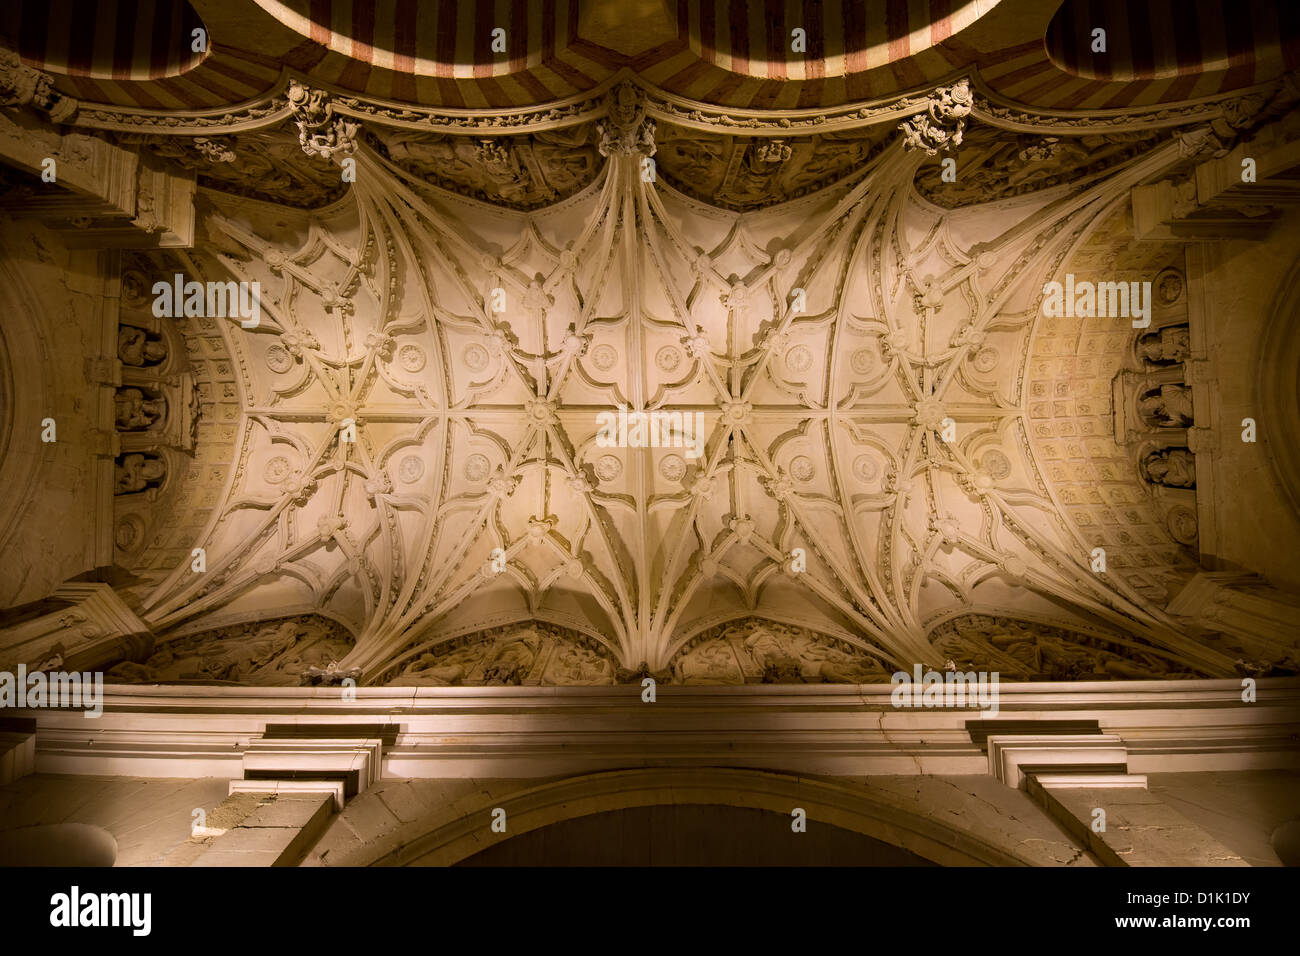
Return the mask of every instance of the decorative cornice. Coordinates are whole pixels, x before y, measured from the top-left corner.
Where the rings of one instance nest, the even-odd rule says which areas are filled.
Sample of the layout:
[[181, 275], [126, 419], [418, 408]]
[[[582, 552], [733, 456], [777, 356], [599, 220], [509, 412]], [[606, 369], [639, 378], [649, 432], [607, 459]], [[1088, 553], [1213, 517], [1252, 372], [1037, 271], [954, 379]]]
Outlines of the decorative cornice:
[[1223, 119], [1236, 129], [1244, 110], [1254, 113], [1297, 82], [1294, 74], [1246, 89], [1171, 105], [1088, 110], [1049, 110], [1006, 99], [991, 89], [982, 79], [978, 71], [972, 71], [971, 78], [974, 92], [971, 116], [996, 127], [1023, 132], [1062, 135], [1081, 135], [1098, 132], [1116, 132], [1177, 127]]
[[[24, 711], [38, 721], [37, 771], [51, 773], [119, 773], [123, 760], [135, 761], [139, 776], [240, 776], [244, 752], [269, 723], [316, 718], [399, 724], [395, 747], [386, 749], [383, 772], [407, 777], [447, 776], [448, 762], [473, 760], [483, 776], [527, 776], [529, 761], [544, 754], [548, 774], [635, 765], [645, 759], [645, 707], [636, 684], [589, 687], [359, 687], [344, 700], [339, 688], [274, 688], [107, 685], [92, 741], [81, 711]], [[818, 773], [912, 773], [921, 758], [932, 773], [988, 773], [988, 758], [971, 739], [967, 723], [980, 717], [974, 709], [895, 709], [889, 685], [747, 685], [724, 687], [659, 686], [654, 708], [691, 716], [690, 731], [679, 734], [669, 728], [655, 738], [656, 753], [715, 763]], [[1106, 717], [1105, 732], [1125, 740], [1131, 771], [1295, 768], [1299, 759], [1292, 744], [1300, 680], [1268, 678], [1258, 680], [1258, 703], [1243, 704], [1239, 680], [1001, 684], [1000, 712], [1020, 720]], [[501, 734], [501, 720], [544, 715], [550, 731], [536, 740]], [[739, 741], [735, 726], [755, 728]]]
[[[1262, 96], [1267, 102], [1289, 78], [1177, 105], [1080, 111], [1043, 109], [1004, 98], [990, 88], [975, 69], [947, 77], [937, 88], [911, 91], [895, 97], [828, 108], [781, 110], [749, 110], [720, 107], [668, 93], [625, 68], [588, 92], [528, 108], [493, 111], [428, 107], [358, 95], [312, 79], [309, 85], [288, 70], [264, 95], [227, 110], [163, 111], [89, 104], [74, 105], [73, 124], [90, 128], [187, 136], [236, 132], [276, 125], [295, 112], [285, 93], [293, 83], [327, 95], [334, 115], [363, 119], [377, 127], [472, 135], [546, 131], [597, 120], [608, 113], [611, 90], [630, 84], [641, 91], [645, 117], [694, 130], [725, 134], [761, 132], [774, 137], [867, 128], [926, 115], [911, 126], [942, 129], [969, 105], [969, 117], [1005, 129], [1043, 134], [1068, 135], [1177, 127], [1230, 118]], [[970, 91], [969, 104], [952, 94], [964, 86]]]
[[73, 126], [124, 132], [179, 136], [203, 136], [224, 135], [276, 126], [293, 113], [292, 108], [283, 92], [288, 84], [285, 80], [263, 96], [230, 110], [182, 111], [158, 111], [137, 109], [82, 106], [75, 115]]

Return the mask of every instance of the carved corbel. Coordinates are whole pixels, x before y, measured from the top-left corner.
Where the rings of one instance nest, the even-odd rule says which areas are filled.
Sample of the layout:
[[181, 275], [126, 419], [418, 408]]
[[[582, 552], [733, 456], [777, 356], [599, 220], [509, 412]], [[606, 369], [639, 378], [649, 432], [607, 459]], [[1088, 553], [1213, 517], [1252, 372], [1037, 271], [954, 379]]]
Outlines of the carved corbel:
[[19, 55], [0, 39], [0, 106], [26, 106], [45, 114], [53, 123], [64, 124], [69, 122], [78, 109], [78, 101], [57, 91], [50, 76], [22, 63]]
[[950, 150], [961, 144], [966, 123], [973, 104], [973, 98], [968, 79], [962, 79], [952, 86], [938, 88], [931, 95], [925, 111], [909, 118], [898, 126], [904, 137], [904, 145], [907, 150], [922, 149], [929, 155], [935, 155], [941, 150]]
[[611, 93], [606, 117], [596, 124], [599, 137], [598, 150], [603, 157], [613, 154], [638, 154], [649, 157], [656, 153], [655, 135], [656, 127], [654, 121], [646, 116], [644, 98], [639, 89], [633, 83], [623, 82]]
[[299, 134], [299, 141], [304, 153], [332, 160], [352, 154], [356, 149], [359, 124], [336, 114], [328, 93], [322, 90], [313, 89], [296, 80], [290, 80], [287, 97]]

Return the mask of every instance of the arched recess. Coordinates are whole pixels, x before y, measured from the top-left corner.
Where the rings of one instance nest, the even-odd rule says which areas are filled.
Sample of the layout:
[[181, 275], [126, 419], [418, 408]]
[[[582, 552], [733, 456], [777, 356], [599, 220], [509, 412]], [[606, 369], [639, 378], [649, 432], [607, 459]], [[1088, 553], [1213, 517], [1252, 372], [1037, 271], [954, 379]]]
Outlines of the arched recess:
[[1260, 349], [1256, 377], [1257, 389], [1258, 421], [1266, 423], [1259, 431], [1259, 441], [1265, 448], [1276, 477], [1296, 511], [1300, 513], [1300, 449], [1296, 448], [1295, 436], [1300, 434], [1300, 301], [1300, 259], [1297, 259], [1282, 282], [1267, 321]]
[[[453, 820], [437, 813], [428, 819], [428, 830], [396, 847], [378, 846], [370, 857], [350, 858], [349, 865], [410, 866], [444, 866], [456, 864], [505, 839], [564, 821], [613, 810], [660, 805], [706, 804], [765, 810], [789, 816], [793, 807], [803, 807], [811, 824], [819, 821], [890, 844], [936, 864], [950, 866], [1003, 866], [1034, 865], [1014, 840], [1001, 845], [981, 835], [948, 827], [932, 817], [897, 805], [861, 786], [755, 770], [722, 768], [651, 768], [584, 775], [525, 789], [506, 797], [482, 795], [474, 802], [460, 803], [460, 812]], [[506, 810], [509, 834], [493, 834], [487, 824], [494, 808]]]
[[[0, 489], [0, 555], [5, 555], [7, 545], [23, 528], [22, 518], [37, 491], [38, 482], [49, 447], [40, 441], [45, 419], [53, 414], [47, 393], [50, 371], [46, 362], [47, 346], [39, 324], [44, 313], [40, 300], [13, 258], [0, 258], [0, 313], [6, 317], [0, 325]], [[0, 588], [0, 607], [45, 596], [54, 580], [27, 588], [16, 578]]]
[[55, 867], [110, 867], [114, 865], [118, 851], [117, 841], [108, 831], [98, 826], [81, 823], [62, 823], [31, 826], [0, 831], [0, 865], [10, 867], [50, 866]]
[[650, 866], [672, 867], [701, 866], [931, 867], [935, 864], [896, 846], [820, 821], [796, 830], [797, 814], [710, 804], [675, 804], [608, 810], [538, 828], [486, 848], [455, 865], [463, 867]]

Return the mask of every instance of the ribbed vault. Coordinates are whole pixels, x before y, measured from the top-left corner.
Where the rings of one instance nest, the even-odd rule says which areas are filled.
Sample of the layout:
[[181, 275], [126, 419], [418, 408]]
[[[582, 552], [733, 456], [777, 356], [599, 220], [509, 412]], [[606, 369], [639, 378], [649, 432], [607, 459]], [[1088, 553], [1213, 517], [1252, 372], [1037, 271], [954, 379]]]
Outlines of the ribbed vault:
[[[502, 210], [430, 185], [364, 144], [356, 153], [357, 179], [347, 198], [295, 227], [275, 226], [255, 204], [217, 204], [205, 227], [213, 242], [187, 263], [197, 278], [258, 281], [264, 291], [260, 327], [221, 326], [241, 369], [240, 464], [203, 537], [209, 572], [198, 577], [183, 564], [144, 601], [149, 622], [159, 630], [276, 607], [313, 608], [353, 628], [357, 644], [344, 663], [378, 676], [401, 652], [487, 626], [538, 620], [601, 637], [621, 669], [666, 669], [676, 648], [716, 624], [751, 614], [814, 629], [889, 667], [945, 660], [929, 634], [934, 623], [973, 605], [1048, 619], [1149, 646], [1198, 673], [1227, 673], [1232, 662], [1190, 639], [1122, 576], [1093, 571], [1088, 538], [1064, 517], [1032, 440], [1028, 366], [1044, 283], [1137, 184], [1178, 159], [1172, 141], [1079, 185], [949, 215], [919, 198], [912, 182], [927, 157], [893, 142], [847, 180], [802, 199], [747, 214], [706, 207], [642, 173], [648, 127], [615, 112], [601, 127], [605, 166], [588, 188], [538, 212]], [[667, 415], [688, 437], [668, 436], [665, 447], [602, 447], [599, 416], [616, 410]]]

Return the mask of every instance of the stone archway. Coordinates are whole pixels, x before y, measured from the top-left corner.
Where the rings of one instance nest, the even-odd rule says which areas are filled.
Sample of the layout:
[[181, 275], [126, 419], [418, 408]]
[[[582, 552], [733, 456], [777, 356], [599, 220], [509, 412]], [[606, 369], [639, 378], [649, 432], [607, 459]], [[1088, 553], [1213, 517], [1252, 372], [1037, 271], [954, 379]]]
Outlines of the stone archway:
[[[790, 818], [794, 807], [805, 809], [810, 828], [821, 823], [861, 835], [931, 863], [950, 866], [1033, 865], [1019, 850], [1016, 841], [984, 836], [948, 827], [931, 816], [898, 805], [858, 785], [755, 770], [712, 768], [652, 768], [583, 775], [495, 795], [481, 792], [470, 798], [454, 801], [455, 811], [445, 806], [419, 823], [420, 834], [399, 843], [381, 843], [346, 860], [347, 865], [416, 866], [455, 865], [510, 838], [587, 816], [641, 807], [702, 805], [760, 810]], [[508, 833], [492, 833], [490, 823], [494, 808], [505, 809]]]
[[929, 861], [885, 842], [817, 820], [806, 827], [792, 814], [715, 804], [671, 804], [605, 811], [544, 826], [495, 844], [455, 864], [468, 867], [589, 866], [681, 867], [686, 866], [811, 866], [894, 867], [935, 866]]

